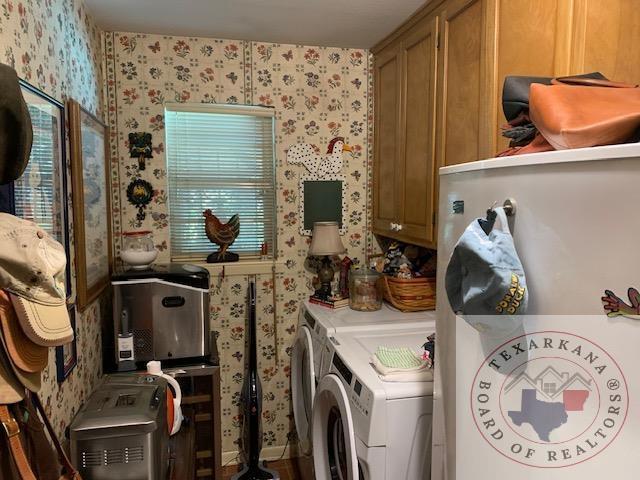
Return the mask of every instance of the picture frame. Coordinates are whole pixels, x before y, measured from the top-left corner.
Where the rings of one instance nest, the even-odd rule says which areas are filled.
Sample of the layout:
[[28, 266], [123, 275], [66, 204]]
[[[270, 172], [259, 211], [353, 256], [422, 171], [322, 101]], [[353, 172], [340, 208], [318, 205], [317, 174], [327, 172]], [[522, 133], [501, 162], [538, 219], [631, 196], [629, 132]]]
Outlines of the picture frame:
[[[70, 257], [66, 144], [65, 105], [24, 80], [19, 79], [20, 88], [30, 114], [33, 131], [33, 142], [29, 162], [22, 176], [9, 184], [0, 187], [0, 211], [8, 213], [24, 219], [33, 221], [63, 245], [68, 260]], [[67, 260], [65, 283], [68, 304], [74, 304], [71, 274], [71, 261]]]
[[76, 280], [76, 304], [79, 312], [84, 311], [104, 290], [109, 284], [113, 264], [111, 232], [111, 191], [109, 161], [108, 128], [104, 122], [83, 108], [77, 101], [70, 99], [67, 103], [69, 122], [69, 132], [73, 214]]
[[299, 182], [299, 213], [300, 223], [299, 230], [301, 235], [310, 237], [313, 233], [313, 223], [320, 221], [338, 221], [340, 236], [346, 233], [347, 214], [346, 191], [346, 177], [341, 174], [333, 174], [321, 178], [311, 175], [303, 175]]
[[76, 324], [75, 307], [72, 305], [67, 307], [72, 328], [74, 333], [74, 337], [72, 341], [62, 346], [57, 346], [55, 350], [56, 362], [56, 375], [58, 383], [63, 383], [75, 368], [77, 364], [77, 337]]

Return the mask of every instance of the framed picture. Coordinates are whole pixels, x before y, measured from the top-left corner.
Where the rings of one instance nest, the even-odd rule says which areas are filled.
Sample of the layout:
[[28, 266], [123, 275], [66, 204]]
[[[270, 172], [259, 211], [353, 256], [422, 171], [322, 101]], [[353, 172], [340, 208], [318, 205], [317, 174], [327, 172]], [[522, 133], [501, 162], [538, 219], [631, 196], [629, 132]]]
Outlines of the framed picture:
[[74, 339], [70, 342], [64, 345], [56, 347], [56, 364], [57, 380], [59, 384], [65, 381], [65, 380], [73, 370], [77, 364], [77, 347], [76, 328], [75, 307], [71, 305], [72, 306], [68, 306], [68, 310], [72, 328], [74, 332]]
[[[67, 193], [67, 169], [65, 150], [65, 110], [64, 105], [23, 80], [20, 80], [21, 89], [30, 114], [33, 131], [33, 142], [29, 162], [23, 175], [17, 180], [0, 188], [0, 210], [34, 222], [63, 245], [69, 259], [69, 239]], [[73, 303], [72, 293], [70, 260], [68, 260], [65, 281], [68, 304]]]
[[347, 210], [346, 203], [346, 179], [344, 175], [329, 175], [320, 179], [308, 175], [301, 177], [299, 184], [299, 201], [300, 235], [311, 236], [313, 231], [313, 223], [323, 221], [338, 221], [340, 235], [344, 235], [346, 231]]
[[112, 263], [111, 242], [110, 174], [108, 160], [108, 129], [104, 123], [81, 107], [76, 101], [70, 100], [67, 104], [69, 118], [72, 185], [72, 197], [74, 224], [77, 308], [81, 312], [102, 293], [109, 283]]

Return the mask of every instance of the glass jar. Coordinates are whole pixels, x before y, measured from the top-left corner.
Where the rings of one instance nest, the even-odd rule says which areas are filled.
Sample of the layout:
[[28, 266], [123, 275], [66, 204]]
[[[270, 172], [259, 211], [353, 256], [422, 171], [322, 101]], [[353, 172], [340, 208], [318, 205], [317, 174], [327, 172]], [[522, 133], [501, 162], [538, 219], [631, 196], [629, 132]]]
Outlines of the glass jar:
[[375, 311], [381, 309], [382, 305], [382, 294], [378, 284], [378, 280], [381, 275], [373, 270], [351, 270], [349, 278], [349, 294], [350, 298], [349, 305], [351, 309], [359, 311]]
[[155, 247], [151, 231], [135, 231], [131, 232], [123, 232], [123, 242], [122, 249], [120, 256], [123, 262], [129, 265], [134, 269], [145, 269], [149, 267], [157, 257], [158, 253]]

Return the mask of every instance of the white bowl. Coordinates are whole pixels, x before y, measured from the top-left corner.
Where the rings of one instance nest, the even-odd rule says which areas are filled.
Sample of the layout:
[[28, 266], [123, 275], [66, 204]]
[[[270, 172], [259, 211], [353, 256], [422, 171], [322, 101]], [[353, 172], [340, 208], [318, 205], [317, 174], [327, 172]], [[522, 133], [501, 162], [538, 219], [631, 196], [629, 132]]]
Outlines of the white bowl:
[[134, 269], [138, 270], [142, 270], [148, 268], [158, 256], [158, 252], [155, 249], [151, 251], [125, 250], [120, 253], [120, 256], [123, 262], [129, 265]]

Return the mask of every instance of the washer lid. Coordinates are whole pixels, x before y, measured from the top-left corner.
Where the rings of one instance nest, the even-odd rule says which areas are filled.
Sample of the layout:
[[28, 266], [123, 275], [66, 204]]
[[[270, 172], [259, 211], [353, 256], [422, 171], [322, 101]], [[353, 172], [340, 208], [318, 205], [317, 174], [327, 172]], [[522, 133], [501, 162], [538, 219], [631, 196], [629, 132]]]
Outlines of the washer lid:
[[429, 335], [434, 332], [430, 326], [423, 328], [405, 328], [370, 331], [338, 332], [333, 336], [338, 345], [335, 349], [356, 377], [378, 396], [384, 396], [387, 400], [394, 399], [409, 398], [433, 395], [433, 381], [405, 382], [390, 382], [381, 380], [371, 363], [371, 359], [378, 346], [397, 347], [406, 347], [419, 352]]
[[321, 325], [327, 330], [327, 334], [343, 331], [367, 330], [372, 327], [381, 329], [427, 325], [432, 325], [434, 330], [436, 318], [434, 311], [430, 311], [406, 313], [395, 309], [384, 302], [380, 310], [371, 312], [359, 312], [348, 308], [332, 309], [305, 301], [302, 310], [308, 324], [310, 316], [312, 321]]
[[341, 380], [335, 374], [328, 374], [322, 378], [316, 390], [316, 395], [314, 399], [312, 432], [313, 430], [314, 463], [316, 478], [325, 479], [359, 480], [358, 465], [353, 420], [346, 391]]
[[315, 394], [314, 353], [313, 341], [309, 329], [303, 325], [298, 331], [293, 347], [291, 365], [292, 400], [295, 425], [299, 441], [299, 447], [304, 455], [310, 455], [312, 451], [311, 426], [313, 401]]

